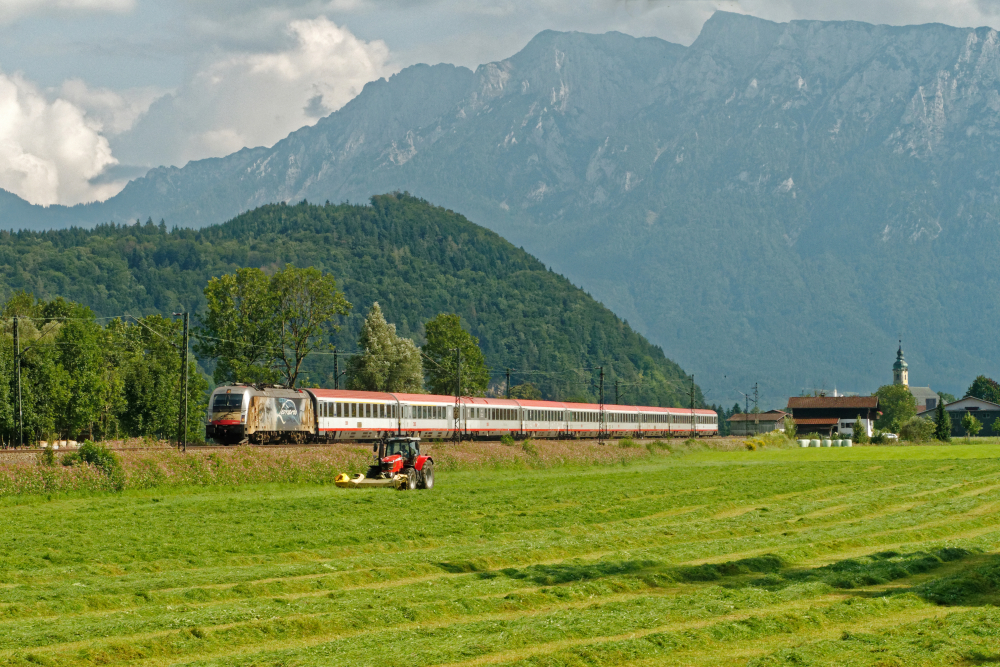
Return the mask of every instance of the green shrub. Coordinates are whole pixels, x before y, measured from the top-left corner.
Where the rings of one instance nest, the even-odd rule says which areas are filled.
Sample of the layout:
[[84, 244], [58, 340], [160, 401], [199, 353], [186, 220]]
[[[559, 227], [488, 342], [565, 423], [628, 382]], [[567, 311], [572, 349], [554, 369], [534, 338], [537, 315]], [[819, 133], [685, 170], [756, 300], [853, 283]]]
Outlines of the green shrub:
[[936, 426], [932, 421], [915, 416], [906, 421], [900, 429], [899, 433], [900, 439], [915, 442], [924, 442], [934, 438]]
[[521, 443], [521, 449], [526, 453], [532, 456], [538, 456], [538, 450], [530, 437]]
[[889, 439], [887, 437], [885, 432], [879, 429], [875, 429], [870, 439], [870, 444], [880, 445], [884, 445], [889, 443]]
[[797, 425], [794, 419], [790, 416], [786, 416], [784, 419], [784, 432], [786, 437], [793, 440], [796, 439], [797, 431]]
[[670, 445], [666, 443], [661, 440], [655, 440], [657, 441], [650, 442], [646, 444], [646, 448], [651, 454], [663, 451], [671, 451]]
[[501, 437], [500, 441], [503, 445], [508, 446], [515, 446], [515, 440], [511, 434], [505, 434]]
[[52, 467], [56, 465], [56, 459], [54, 449], [50, 446], [43, 450], [40, 460], [40, 464], [47, 467]]
[[638, 448], [641, 446], [630, 437], [626, 437], [622, 438], [618, 441], [618, 446], [623, 449], [629, 449]]
[[120, 490], [124, 488], [125, 476], [120, 459], [117, 455], [105, 446], [88, 440], [84, 442], [76, 452], [65, 455], [62, 459], [62, 465], [67, 466], [79, 464], [86, 464], [91, 465], [100, 470], [111, 480], [115, 489]]

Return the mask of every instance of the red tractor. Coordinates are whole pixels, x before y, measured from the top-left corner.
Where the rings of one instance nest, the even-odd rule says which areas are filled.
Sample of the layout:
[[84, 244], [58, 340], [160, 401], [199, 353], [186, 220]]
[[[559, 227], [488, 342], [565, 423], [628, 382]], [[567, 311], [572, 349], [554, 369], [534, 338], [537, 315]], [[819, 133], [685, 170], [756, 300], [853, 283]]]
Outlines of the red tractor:
[[376, 454], [376, 460], [365, 475], [358, 474], [353, 479], [344, 474], [339, 475], [336, 481], [337, 486], [345, 488], [354, 488], [362, 486], [392, 486], [400, 490], [429, 489], [433, 488], [434, 480], [433, 459], [429, 456], [421, 455], [419, 449], [420, 437], [392, 437], [374, 444], [373, 450]]

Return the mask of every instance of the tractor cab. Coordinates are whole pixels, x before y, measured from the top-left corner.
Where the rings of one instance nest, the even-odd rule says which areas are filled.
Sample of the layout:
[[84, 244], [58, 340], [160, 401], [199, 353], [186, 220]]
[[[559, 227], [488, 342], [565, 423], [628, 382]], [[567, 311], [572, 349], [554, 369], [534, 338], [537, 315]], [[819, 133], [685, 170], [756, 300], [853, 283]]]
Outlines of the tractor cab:
[[420, 438], [414, 437], [394, 437], [386, 440], [384, 444], [384, 451], [380, 453], [380, 459], [384, 462], [391, 458], [398, 457], [405, 461], [413, 461], [419, 454], [420, 442]]
[[409, 488], [433, 488], [433, 460], [428, 456], [420, 455], [420, 437], [395, 436], [380, 441], [374, 444], [375, 462], [369, 469], [366, 479], [389, 479], [399, 476], [405, 477]]

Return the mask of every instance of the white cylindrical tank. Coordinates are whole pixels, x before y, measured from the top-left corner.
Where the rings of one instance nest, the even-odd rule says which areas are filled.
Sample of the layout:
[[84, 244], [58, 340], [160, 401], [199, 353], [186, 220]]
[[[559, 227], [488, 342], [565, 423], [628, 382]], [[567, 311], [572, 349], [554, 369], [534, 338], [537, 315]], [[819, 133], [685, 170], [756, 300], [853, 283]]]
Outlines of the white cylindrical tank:
[[811, 439], [810, 446], [813, 447], [819, 447], [821, 446], [821, 442], [817, 439], [813, 439], [812, 441]]
[[810, 441], [806, 439], [801, 439], [803, 440], [798, 440], [800, 447], [805, 448], [809, 447]]
[[842, 446], [845, 447], [852, 447], [852, 441], [849, 439], [847, 439], [843, 441]]

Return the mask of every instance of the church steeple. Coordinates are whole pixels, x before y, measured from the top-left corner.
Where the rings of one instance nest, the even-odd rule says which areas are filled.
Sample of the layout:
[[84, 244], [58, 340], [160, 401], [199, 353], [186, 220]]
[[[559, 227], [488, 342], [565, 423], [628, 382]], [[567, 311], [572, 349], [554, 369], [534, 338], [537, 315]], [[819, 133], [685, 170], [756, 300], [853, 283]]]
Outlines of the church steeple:
[[904, 358], [900, 339], [900, 345], [897, 354], [897, 359], [893, 366], [893, 384], [898, 385], [908, 386], [908, 365]]

